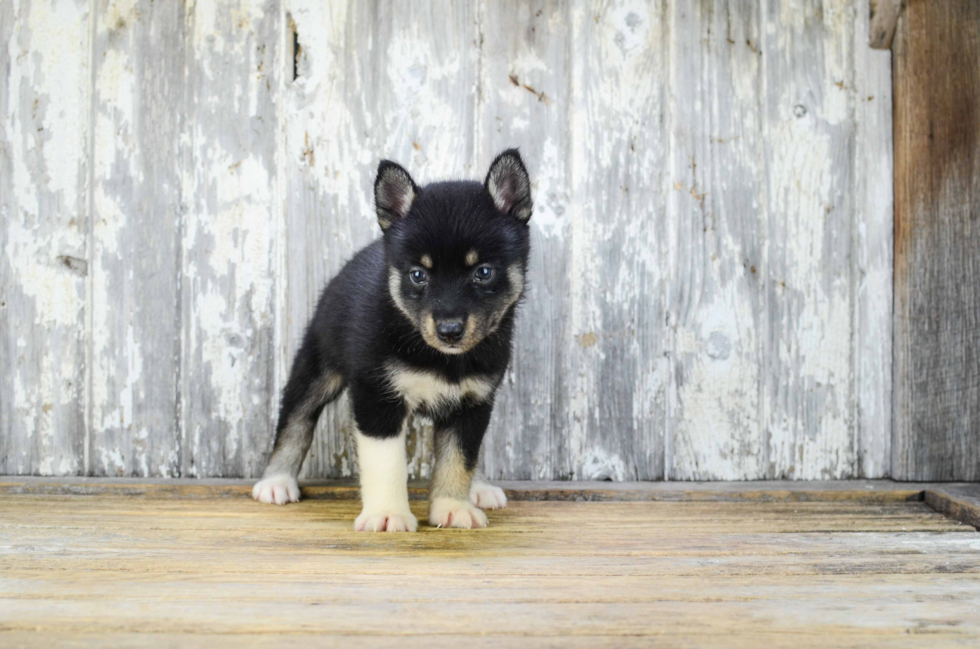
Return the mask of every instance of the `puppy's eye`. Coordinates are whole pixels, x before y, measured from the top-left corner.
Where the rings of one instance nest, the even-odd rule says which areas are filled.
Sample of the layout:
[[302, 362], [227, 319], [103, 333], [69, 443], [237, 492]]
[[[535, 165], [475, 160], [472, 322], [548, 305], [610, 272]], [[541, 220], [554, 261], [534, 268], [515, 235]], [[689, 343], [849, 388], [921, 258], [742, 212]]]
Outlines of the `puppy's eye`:
[[486, 282], [490, 280], [494, 274], [494, 270], [490, 267], [485, 265], [477, 268], [474, 274], [474, 279], [479, 282]]
[[422, 285], [426, 284], [428, 279], [427, 274], [423, 270], [419, 269], [414, 269], [410, 271], [409, 276], [412, 282], [416, 284]]

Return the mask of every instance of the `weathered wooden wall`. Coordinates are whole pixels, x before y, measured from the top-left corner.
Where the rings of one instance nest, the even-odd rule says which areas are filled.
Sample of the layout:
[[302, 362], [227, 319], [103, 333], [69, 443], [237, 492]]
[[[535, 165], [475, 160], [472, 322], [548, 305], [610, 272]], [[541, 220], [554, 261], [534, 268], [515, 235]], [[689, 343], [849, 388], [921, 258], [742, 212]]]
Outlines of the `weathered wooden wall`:
[[971, 0], [906, 0], [894, 41], [895, 65], [895, 349], [894, 365], [895, 415], [893, 470], [897, 478], [913, 480], [980, 480], [980, 4]]
[[[420, 180], [482, 176], [495, 151], [519, 144], [535, 180], [532, 275], [515, 357], [499, 400], [483, 461], [490, 476], [520, 479], [726, 479], [878, 477], [889, 474], [891, 434], [892, 179], [890, 53], [869, 50], [867, 4], [840, 0], [664, 0], [367, 3], [312, 0], [228, 0], [188, 3], [39, 0], [0, 3], [2, 148], [0, 155], [0, 473], [190, 476], [257, 476], [270, 449], [277, 394], [317, 293], [353, 252], [379, 235], [369, 197], [378, 158], [399, 159]], [[308, 476], [349, 476], [355, 468], [343, 403], [325, 413], [305, 471]], [[412, 446], [412, 473], [426, 476], [430, 438], [423, 424]]]

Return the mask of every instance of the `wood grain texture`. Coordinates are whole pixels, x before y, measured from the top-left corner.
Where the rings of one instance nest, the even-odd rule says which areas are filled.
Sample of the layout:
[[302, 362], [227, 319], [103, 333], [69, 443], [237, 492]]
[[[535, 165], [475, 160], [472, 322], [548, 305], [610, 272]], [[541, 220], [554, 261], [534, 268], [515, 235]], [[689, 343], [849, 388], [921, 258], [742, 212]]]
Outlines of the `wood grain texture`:
[[765, 5], [718, 3], [677, 4], [672, 17], [672, 159], [670, 196], [672, 239], [671, 314], [674, 319], [670, 475], [679, 479], [825, 478], [888, 475], [889, 421], [891, 218], [888, 55], [871, 55], [862, 43], [866, 17], [846, 4]]
[[86, 2], [0, 3], [0, 289], [0, 473], [77, 475], [85, 473], [86, 403], [86, 373], [85, 301], [87, 297], [89, 135], [90, 71], [88, 54], [90, 41], [89, 12]]
[[575, 4], [571, 19], [570, 130], [571, 231], [570, 240], [571, 338], [564, 343], [571, 352], [569, 372], [572, 383], [566, 417], [567, 452], [558, 469], [583, 479], [656, 479], [664, 477], [664, 429], [668, 375], [664, 353], [667, 349], [665, 275], [667, 221], [664, 173], [668, 145], [666, 132], [667, 4], [614, 2], [597, 5], [584, 2]]
[[102, 1], [95, 3], [93, 93], [93, 209], [88, 336], [90, 348], [91, 415], [88, 474], [111, 476], [180, 475], [179, 443], [177, 423], [180, 313], [181, 223], [184, 210], [181, 173], [182, 105], [186, 90], [184, 70], [187, 27], [182, 5], [144, 1], [124, 4]]
[[[143, 476], [255, 476], [271, 449], [280, 386], [321, 289], [354, 253], [379, 235], [369, 191], [379, 158], [399, 160], [421, 181], [481, 177], [496, 151], [519, 145], [532, 173], [535, 201], [528, 299], [520, 314], [514, 361], [501, 389], [482, 464], [492, 478], [602, 480], [880, 477], [889, 474], [891, 393], [891, 179], [889, 53], [867, 49], [868, 5], [808, 0], [753, 2], [713, 0], [357, 3], [298, 0], [225, 0], [184, 5], [94, 2], [47, 9], [45, 3], [2, 8], [8, 70], [1, 99], [15, 118], [5, 123], [3, 209], [23, 217], [4, 221], [1, 269], [12, 308], [0, 306], [3, 330], [0, 424], [3, 472]], [[344, 399], [324, 413], [303, 475], [342, 479], [357, 471]], [[60, 156], [49, 172], [38, 165], [32, 93], [75, 107], [44, 126]], [[413, 478], [428, 476], [432, 430], [418, 420], [409, 446]], [[32, 48], [32, 32], [61, 34], [69, 22], [82, 30], [69, 47]], [[62, 77], [29, 77], [50, 50]], [[71, 201], [45, 192], [45, 186], [77, 188]], [[36, 327], [38, 307], [54, 313]]]
[[[282, 162], [284, 197], [284, 229], [279, 241], [284, 252], [279, 271], [286, 279], [278, 308], [286, 314], [280, 326], [281, 382], [284, 386], [290, 366], [322, 289], [358, 249], [376, 237], [375, 222], [369, 201], [373, 160], [369, 158], [349, 169], [344, 165], [360, 159], [359, 140], [370, 134], [353, 126], [353, 117], [347, 109], [348, 48], [354, 47], [349, 3], [289, 2], [286, 17], [287, 43], [292, 42], [290, 62], [285, 61], [287, 75], [283, 83], [285, 115]], [[314, 441], [303, 468], [307, 476], [352, 476], [356, 470], [355, 446], [349, 422], [349, 406], [346, 395], [322, 413]], [[263, 448], [270, 454], [273, 442], [271, 430]]]
[[894, 42], [895, 234], [895, 312], [893, 476], [905, 479], [980, 480], [980, 266], [980, 5], [971, 1], [945, 0], [938, 2], [907, 1]]
[[276, 102], [286, 65], [280, 54], [280, 8], [278, 2], [231, 0], [187, 6], [186, 93], [183, 110], [182, 192], [184, 209], [181, 249], [181, 383], [180, 388], [181, 476], [249, 476], [261, 474], [266, 460], [265, 450], [278, 406], [276, 315], [278, 308], [278, 234], [281, 211], [278, 199], [279, 119]]
[[[14, 495], [0, 499], [0, 532], [8, 547], [0, 557], [0, 643], [46, 646], [71, 634], [74, 646], [142, 646], [167, 640], [181, 646], [264, 645], [271, 641], [376, 646], [397, 638], [399, 646], [519, 644], [523, 646], [628, 646], [640, 640], [665, 646], [784, 647], [888, 646], [903, 647], [972, 646], [980, 639], [975, 610], [980, 594], [974, 529], [946, 518], [921, 503], [520, 502], [490, 515], [491, 527], [479, 531], [423, 529], [415, 535], [354, 534], [349, 523], [360, 507], [355, 501], [317, 500], [281, 508], [266, 507], [242, 498], [153, 499], [140, 496]], [[412, 504], [420, 515], [426, 503]]]
[[959, 485], [946, 483], [926, 490], [924, 496], [924, 501], [934, 509], [941, 512], [954, 519], [977, 528], [980, 532], [980, 484]]
[[767, 476], [769, 449], [764, 420], [765, 338], [768, 322], [765, 297], [767, 222], [764, 120], [765, 90], [761, 45], [760, 15], [755, 2], [719, 2], [680, 3], [673, 10], [671, 28], [671, 140], [669, 221], [671, 232], [669, 289], [673, 331], [671, 384], [673, 400], [670, 422], [670, 478], [679, 480], [752, 479]]
[[853, 5], [845, 0], [826, 2], [805, 0], [791, 7], [785, 3], [769, 2], [762, 18], [775, 29], [767, 29], [758, 48], [763, 59], [766, 89], [765, 118], [768, 238], [766, 267], [765, 421], [769, 443], [769, 478], [832, 479], [856, 474], [855, 422], [854, 329], [852, 258], [857, 248], [852, 225], [855, 196], [852, 191], [854, 133]]
[[855, 12], [852, 105], [854, 130], [850, 180], [853, 197], [852, 235], [854, 247], [851, 262], [853, 342], [852, 370], [855, 378], [854, 413], [854, 447], [857, 477], [889, 476], [891, 464], [892, 398], [892, 339], [894, 219], [891, 52], [870, 50], [865, 43], [867, 14], [859, 5]]

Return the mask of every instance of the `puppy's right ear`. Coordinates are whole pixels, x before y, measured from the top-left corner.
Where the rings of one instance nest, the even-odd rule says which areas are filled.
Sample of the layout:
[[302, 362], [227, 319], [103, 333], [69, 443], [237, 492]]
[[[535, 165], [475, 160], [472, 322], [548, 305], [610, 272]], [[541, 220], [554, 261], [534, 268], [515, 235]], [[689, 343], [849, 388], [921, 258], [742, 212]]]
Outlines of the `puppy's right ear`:
[[378, 221], [383, 231], [387, 231], [395, 221], [405, 217], [409, 212], [419, 189], [407, 171], [398, 164], [388, 160], [383, 160], [379, 165], [378, 172], [374, 186], [374, 191]]

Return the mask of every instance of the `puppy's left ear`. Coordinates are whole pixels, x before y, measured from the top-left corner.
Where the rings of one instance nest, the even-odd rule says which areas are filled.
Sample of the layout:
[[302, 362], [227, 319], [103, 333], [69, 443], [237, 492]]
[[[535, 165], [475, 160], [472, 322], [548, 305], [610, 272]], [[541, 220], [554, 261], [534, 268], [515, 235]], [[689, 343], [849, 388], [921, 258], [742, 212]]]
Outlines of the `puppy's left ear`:
[[383, 160], [379, 165], [378, 172], [374, 186], [374, 191], [378, 221], [383, 231], [387, 231], [395, 221], [405, 217], [409, 212], [419, 189], [407, 171], [398, 164], [388, 160]]
[[531, 195], [530, 180], [525, 166], [517, 149], [508, 149], [497, 156], [491, 165], [484, 185], [498, 210], [504, 213], [512, 215], [524, 223], [531, 218], [533, 205]]

